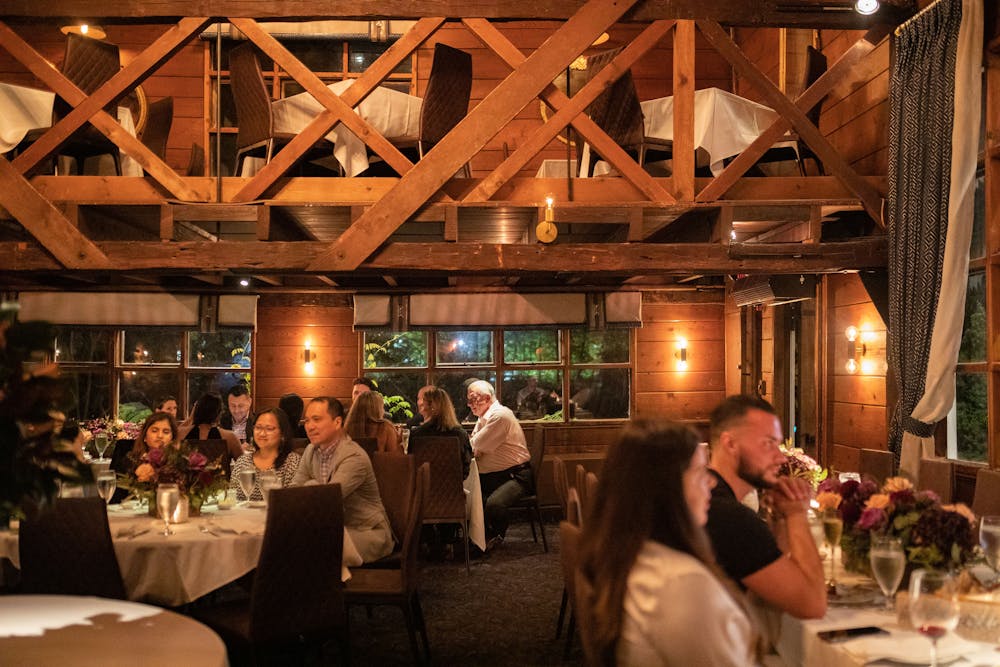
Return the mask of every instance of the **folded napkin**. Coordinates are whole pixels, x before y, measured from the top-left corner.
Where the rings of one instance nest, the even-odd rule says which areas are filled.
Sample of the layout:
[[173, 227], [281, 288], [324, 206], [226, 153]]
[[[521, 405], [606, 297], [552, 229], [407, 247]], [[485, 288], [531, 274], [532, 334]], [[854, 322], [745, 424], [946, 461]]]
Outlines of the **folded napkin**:
[[265, 525], [262, 517], [247, 517], [226, 513], [228, 514], [215, 514], [213, 526], [215, 531], [223, 533], [227, 532], [239, 534], [263, 534]]
[[[931, 643], [929, 639], [915, 632], [894, 630], [888, 635], [877, 635], [862, 637], [844, 642], [842, 646], [844, 650], [863, 663], [883, 659], [896, 661], [907, 664], [930, 664]], [[938, 661], [942, 663], [952, 661], [965, 655], [974, 653], [982, 648], [979, 644], [962, 639], [952, 632], [938, 641]]]

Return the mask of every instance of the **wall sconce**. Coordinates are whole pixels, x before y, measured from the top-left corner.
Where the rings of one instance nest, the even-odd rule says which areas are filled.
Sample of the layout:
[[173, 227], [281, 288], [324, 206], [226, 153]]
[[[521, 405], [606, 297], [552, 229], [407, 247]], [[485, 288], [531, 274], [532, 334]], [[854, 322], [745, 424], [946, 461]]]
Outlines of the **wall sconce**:
[[370, 20], [368, 24], [369, 30], [369, 40], [378, 43], [388, 41], [390, 28], [388, 19], [378, 19], [376, 20]]
[[106, 33], [101, 26], [85, 23], [69, 24], [60, 27], [60, 31], [64, 34], [76, 34], [85, 36], [93, 39], [100, 40], [106, 39]]
[[303, 356], [304, 360], [304, 369], [305, 373], [312, 375], [315, 371], [313, 362], [316, 357], [315, 353], [311, 349], [311, 343], [307, 340], [304, 346]]
[[558, 234], [558, 230], [554, 222], [554, 199], [551, 195], [546, 197], [546, 206], [543, 220], [539, 222], [536, 228], [536, 236], [538, 240], [544, 243], [550, 243], [554, 241]]
[[856, 374], [860, 370], [861, 374], [868, 375], [877, 373], [876, 349], [873, 345], [878, 335], [873, 331], [858, 328], [852, 325], [846, 328], [845, 335], [848, 341], [847, 355], [848, 359], [845, 365], [846, 371], [851, 374]]
[[677, 344], [678, 349], [674, 356], [677, 358], [676, 366], [676, 370], [682, 372], [688, 369], [687, 355], [688, 343], [684, 337], [678, 339]]

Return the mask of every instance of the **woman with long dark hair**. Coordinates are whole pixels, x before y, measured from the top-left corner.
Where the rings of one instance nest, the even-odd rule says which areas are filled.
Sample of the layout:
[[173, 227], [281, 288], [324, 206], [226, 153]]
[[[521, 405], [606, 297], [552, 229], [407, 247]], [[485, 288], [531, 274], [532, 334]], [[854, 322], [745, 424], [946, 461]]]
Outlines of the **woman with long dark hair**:
[[590, 512], [581, 535], [579, 567], [585, 584], [578, 593], [582, 635], [591, 663], [602, 665], [753, 665], [757, 660], [754, 628], [738, 597], [717, 568], [704, 527], [714, 481], [707, 468], [707, 452], [690, 429], [664, 421], [640, 420], [628, 424], [615, 444], [610, 446]]
[[[258, 501], [264, 499], [259, 484], [260, 478], [259, 472], [274, 471], [283, 488], [289, 486], [300, 462], [300, 455], [292, 451], [294, 432], [284, 411], [279, 408], [271, 408], [258, 414], [253, 426], [251, 443], [252, 450], [241, 455], [233, 464], [230, 479], [229, 491], [240, 501], [245, 500]], [[254, 470], [258, 473], [254, 487], [249, 498], [245, 496], [239, 484], [240, 471]]]
[[222, 400], [219, 394], [214, 392], [205, 392], [197, 401], [192, 412], [190, 426], [181, 430], [179, 439], [191, 441], [224, 440], [231, 459], [238, 459], [245, 451], [233, 431], [219, 427], [219, 419], [222, 412]]
[[468, 476], [469, 469], [472, 457], [472, 451], [468, 433], [463, 429], [458, 421], [453, 404], [447, 392], [438, 387], [429, 385], [421, 388], [418, 398], [418, 409], [424, 420], [421, 424], [411, 432], [410, 441], [429, 436], [457, 436], [461, 448], [463, 468], [463, 478]]

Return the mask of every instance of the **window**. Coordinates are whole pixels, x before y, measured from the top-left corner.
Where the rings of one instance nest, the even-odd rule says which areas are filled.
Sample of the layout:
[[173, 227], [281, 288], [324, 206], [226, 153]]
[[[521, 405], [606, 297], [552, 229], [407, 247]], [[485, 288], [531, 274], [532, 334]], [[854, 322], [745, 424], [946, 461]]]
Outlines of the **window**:
[[[583, 330], [520, 329], [416, 332], [370, 331], [364, 334], [363, 357], [365, 375], [375, 381], [386, 397], [401, 396], [415, 409], [415, 399], [420, 386], [434, 384], [446, 390], [455, 406], [458, 418], [468, 420], [474, 419], [466, 406], [466, 388], [473, 379], [487, 380], [496, 388], [498, 401], [514, 410], [521, 420], [562, 421], [592, 419], [624, 419], [629, 417], [632, 337], [629, 329], [598, 332]], [[393, 411], [393, 418], [399, 420], [401, 415]]]
[[250, 330], [232, 329], [210, 334], [159, 327], [131, 327], [126, 329], [62, 326], [56, 329], [55, 354], [67, 386], [64, 409], [69, 417], [87, 419], [113, 414], [128, 421], [140, 421], [151, 412], [158, 400], [166, 396], [176, 397], [182, 413], [205, 391], [224, 393], [238, 381], [251, 382], [251, 364], [252, 334]]

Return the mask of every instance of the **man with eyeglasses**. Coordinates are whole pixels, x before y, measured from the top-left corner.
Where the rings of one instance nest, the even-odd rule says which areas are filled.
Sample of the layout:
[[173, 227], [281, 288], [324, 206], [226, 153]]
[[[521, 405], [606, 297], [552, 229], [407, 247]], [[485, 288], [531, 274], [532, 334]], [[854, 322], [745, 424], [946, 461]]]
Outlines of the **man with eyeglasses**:
[[486, 525], [487, 551], [503, 541], [508, 525], [508, 508], [530, 492], [532, 481], [530, 457], [523, 431], [514, 413], [496, 400], [493, 386], [486, 381], [478, 380], [469, 385], [467, 391], [467, 402], [471, 410], [478, 418], [471, 437], [473, 451], [479, 469]]

